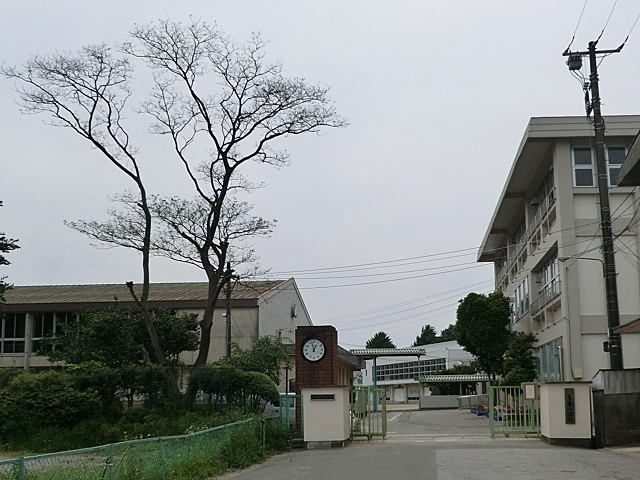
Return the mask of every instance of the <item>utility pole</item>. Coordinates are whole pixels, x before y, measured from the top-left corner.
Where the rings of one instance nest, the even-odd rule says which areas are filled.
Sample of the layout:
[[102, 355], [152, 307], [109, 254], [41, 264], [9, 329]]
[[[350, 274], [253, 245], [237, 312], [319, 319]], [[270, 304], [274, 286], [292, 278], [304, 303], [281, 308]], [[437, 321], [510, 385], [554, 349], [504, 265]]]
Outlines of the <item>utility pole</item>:
[[231, 294], [232, 290], [231, 283], [233, 271], [230, 266], [230, 262], [227, 262], [226, 279], [227, 277], [226, 294], [226, 356], [229, 357], [231, 356]]
[[[582, 64], [581, 56], [589, 56], [590, 72], [589, 80], [591, 92], [591, 101], [590, 105], [593, 111], [596, 146], [596, 161], [600, 210], [601, 230], [604, 264], [604, 273], [608, 327], [608, 339], [610, 366], [612, 370], [623, 370], [621, 338], [619, 334], [615, 334], [613, 330], [620, 325], [617, 284], [610, 204], [608, 188], [608, 175], [605, 154], [605, 140], [604, 136], [605, 126], [601, 112], [597, 56], [620, 52], [624, 44], [614, 50], [596, 50], [597, 40], [589, 42], [589, 48], [587, 52], [572, 52], [566, 51], [562, 54], [569, 57], [568, 63], [570, 70], [579, 70]], [[576, 68], [578, 59], [580, 66]]]

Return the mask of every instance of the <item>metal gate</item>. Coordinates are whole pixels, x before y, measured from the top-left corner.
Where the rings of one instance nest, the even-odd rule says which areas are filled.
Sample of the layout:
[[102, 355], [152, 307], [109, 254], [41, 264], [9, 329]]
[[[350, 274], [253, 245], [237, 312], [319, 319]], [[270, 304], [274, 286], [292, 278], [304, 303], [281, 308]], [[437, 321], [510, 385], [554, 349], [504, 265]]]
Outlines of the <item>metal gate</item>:
[[[522, 434], [526, 436], [529, 434], [540, 435], [540, 416], [539, 401], [535, 392], [532, 399], [526, 399], [524, 386], [500, 386], [498, 387], [490, 387], [489, 410], [489, 422], [491, 435], [500, 434], [507, 436], [511, 434]], [[537, 386], [534, 386], [532, 391], [537, 392]]]
[[350, 424], [351, 438], [358, 437], [367, 437], [369, 440], [376, 436], [386, 437], [387, 429], [386, 404], [386, 397], [384, 388], [376, 388], [364, 386], [350, 388]]

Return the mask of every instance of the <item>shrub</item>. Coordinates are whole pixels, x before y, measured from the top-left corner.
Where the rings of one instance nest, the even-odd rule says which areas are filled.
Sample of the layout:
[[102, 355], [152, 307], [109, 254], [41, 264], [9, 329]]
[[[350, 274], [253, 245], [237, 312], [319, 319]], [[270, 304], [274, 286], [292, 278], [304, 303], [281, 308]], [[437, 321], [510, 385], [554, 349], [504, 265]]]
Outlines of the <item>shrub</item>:
[[227, 403], [250, 408], [251, 410], [256, 411], [261, 401], [273, 399], [278, 397], [277, 386], [266, 374], [254, 371], [245, 371], [235, 368], [212, 365], [208, 365], [195, 370], [191, 375], [190, 383], [195, 384], [197, 389], [208, 395], [215, 395], [217, 399], [224, 397]]
[[73, 378], [69, 374], [53, 371], [37, 374], [23, 374], [16, 376], [0, 393], [0, 434], [5, 435], [10, 431], [31, 430], [51, 426], [59, 426], [70, 427], [75, 425], [79, 422], [93, 417], [100, 408], [101, 404], [98, 393], [94, 390], [80, 391], [74, 384]]

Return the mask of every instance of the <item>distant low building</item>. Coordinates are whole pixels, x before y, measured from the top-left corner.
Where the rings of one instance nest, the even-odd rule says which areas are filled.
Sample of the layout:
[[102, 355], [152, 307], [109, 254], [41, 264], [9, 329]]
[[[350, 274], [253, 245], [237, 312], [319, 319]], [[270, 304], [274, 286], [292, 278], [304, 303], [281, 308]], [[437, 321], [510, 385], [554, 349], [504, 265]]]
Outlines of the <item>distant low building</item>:
[[[419, 402], [420, 383], [418, 379], [461, 364], [468, 364], [474, 360], [474, 356], [467, 352], [455, 341], [448, 341], [439, 343], [416, 346], [417, 349], [423, 349], [426, 354], [419, 357], [414, 355], [387, 357], [381, 356], [376, 358], [376, 382], [378, 387], [386, 389], [386, 397], [389, 402], [406, 403], [412, 401]], [[362, 373], [362, 384], [366, 386], [374, 384], [373, 360], [368, 359]], [[422, 397], [432, 394], [431, 386], [426, 383], [422, 383]]]
[[[103, 284], [98, 285], [63, 285], [15, 286], [5, 294], [6, 302], [4, 315], [0, 323], [0, 367], [10, 367], [28, 369], [49, 368], [54, 365], [44, 357], [37, 354], [38, 347], [44, 337], [56, 334], [62, 324], [74, 320], [81, 311], [103, 309], [115, 305], [125, 308], [137, 308], [125, 284]], [[240, 282], [233, 287], [231, 301], [231, 340], [244, 349], [251, 348], [257, 339], [264, 336], [276, 336], [293, 345], [296, 326], [313, 324], [294, 279], [284, 280]], [[153, 309], [166, 308], [181, 313], [197, 313], [200, 317], [204, 311], [208, 285], [203, 282], [189, 283], [155, 283], [150, 285], [149, 307]], [[226, 298], [220, 298], [215, 309], [208, 362], [213, 362], [224, 356], [226, 349]], [[193, 365], [198, 352], [183, 352], [181, 359], [186, 366]], [[279, 386], [284, 392], [285, 386], [282, 381]]]

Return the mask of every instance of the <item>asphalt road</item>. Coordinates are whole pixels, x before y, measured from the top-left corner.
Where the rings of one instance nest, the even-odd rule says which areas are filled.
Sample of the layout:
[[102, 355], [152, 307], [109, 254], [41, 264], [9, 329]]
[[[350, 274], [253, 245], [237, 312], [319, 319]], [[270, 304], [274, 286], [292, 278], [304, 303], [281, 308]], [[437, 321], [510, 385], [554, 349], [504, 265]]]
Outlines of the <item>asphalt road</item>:
[[617, 449], [591, 450], [549, 446], [536, 438], [512, 437], [490, 437], [487, 417], [478, 417], [462, 411], [399, 411], [389, 413], [388, 434], [387, 439], [359, 440], [344, 448], [325, 450], [300, 450], [277, 456], [247, 470], [226, 475], [223, 479], [248, 480], [296, 480], [301, 479], [390, 480], [494, 480], [498, 478], [537, 480], [586, 480], [613, 479], [640, 480], [640, 449]]

